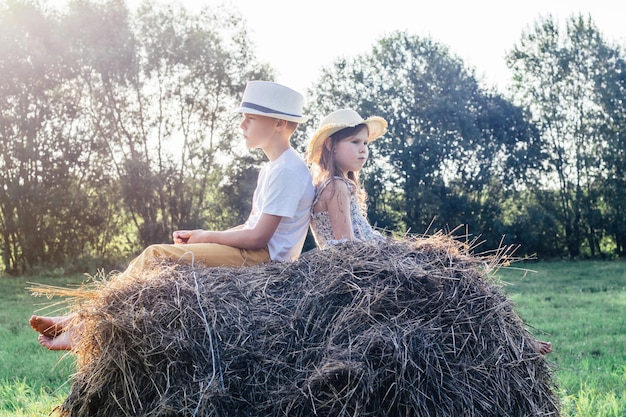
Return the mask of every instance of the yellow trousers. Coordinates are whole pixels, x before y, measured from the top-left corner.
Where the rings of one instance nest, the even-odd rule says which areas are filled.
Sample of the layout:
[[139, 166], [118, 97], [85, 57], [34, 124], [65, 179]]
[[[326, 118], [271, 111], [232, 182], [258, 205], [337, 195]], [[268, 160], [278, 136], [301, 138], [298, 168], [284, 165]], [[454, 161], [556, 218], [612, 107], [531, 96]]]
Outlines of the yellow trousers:
[[150, 262], [157, 258], [168, 259], [177, 262], [193, 264], [199, 264], [210, 267], [227, 266], [250, 266], [271, 261], [267, 247], [259, 250], [246, 250], [218, 244], [210, 243], [196, 243], [194, 244], [157, 244], [149, 246], [137, 257], [130, 263], [126, 271], [139, 270], [149, 265]]

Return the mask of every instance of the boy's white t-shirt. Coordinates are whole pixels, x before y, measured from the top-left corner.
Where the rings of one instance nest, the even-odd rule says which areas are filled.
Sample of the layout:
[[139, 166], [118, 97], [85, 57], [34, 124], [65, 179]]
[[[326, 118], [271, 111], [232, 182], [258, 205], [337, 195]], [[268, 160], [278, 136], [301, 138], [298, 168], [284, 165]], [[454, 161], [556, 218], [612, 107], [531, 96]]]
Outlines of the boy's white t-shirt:
[[268, 243], [270, 258], [274, 261], [286, 262], [296, 260], [301, 253], [308, 230], [310, 218], [310, 209], [315, 193], [310, 172], [303, 160], [293, 148], [289, 148], [273, 161], [267, 162], [260, 172], [253, 197], [251, 214], [243, 227], [253, 228], [263, 213], [282, 217], [278, 227]]

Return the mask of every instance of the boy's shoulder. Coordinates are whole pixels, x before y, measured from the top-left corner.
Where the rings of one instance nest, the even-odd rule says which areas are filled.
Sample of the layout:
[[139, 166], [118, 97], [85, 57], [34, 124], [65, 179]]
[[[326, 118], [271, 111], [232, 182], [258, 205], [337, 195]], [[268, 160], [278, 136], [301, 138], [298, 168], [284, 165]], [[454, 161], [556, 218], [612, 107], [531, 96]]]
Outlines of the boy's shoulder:
[[312, 183], [312, 179], [310, 171], [304, 160], [296, 150], [292, 148], [289, 148], [277, 159], [271, 162], [266, 162], [262, 169], [266, 176], [273, 178], [287, 176], [285, 177], [296, 179], [302, 179]]
[[282, 153], [279, 158], [269, 164], [272, 166], [281, 167], [290, 167], [305, 168], [308, 172], [308, 168], [303, 158], [293, 147], [290, 147]]

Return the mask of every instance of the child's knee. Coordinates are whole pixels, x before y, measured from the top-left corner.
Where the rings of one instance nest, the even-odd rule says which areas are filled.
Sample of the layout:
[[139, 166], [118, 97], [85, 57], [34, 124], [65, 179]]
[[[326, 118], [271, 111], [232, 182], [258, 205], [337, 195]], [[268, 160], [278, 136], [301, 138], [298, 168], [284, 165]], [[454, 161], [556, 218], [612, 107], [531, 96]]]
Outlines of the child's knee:
[[152, 258], [161, 257], [163, 256], [165, 252], [163, 249], [163, 245], [161, 244], [152, 244], [145, 248], [143, 252], [143, 256], [147, 258]]

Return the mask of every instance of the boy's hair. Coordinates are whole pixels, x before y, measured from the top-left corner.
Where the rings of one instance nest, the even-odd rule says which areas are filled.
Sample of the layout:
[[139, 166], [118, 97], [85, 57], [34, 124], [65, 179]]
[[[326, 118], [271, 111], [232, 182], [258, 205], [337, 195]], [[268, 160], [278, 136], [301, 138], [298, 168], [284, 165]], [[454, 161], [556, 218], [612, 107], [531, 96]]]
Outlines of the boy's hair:
[[[367, 124], [360, 124], [353, 127], [348, 127], [338, 131], [329, 136], [322, 146], [318, 170], [314, 170], [313, 181], [316, 186], [328, 179], [336, 177], [343, 177], [343, 173], [338, 168], [335, 160], [334, 151], [337, 144], [338, 143], [357, 134], [363, 129], [369, 130]], [[348, 179], [354, 183], [359, 203], [365, 213], [366, 205], [367, 195], [360, 182], [359, 176], [359, 172], [349, 171], [347, 175]], [[331, 185], [334, 194], [334, 180]]]
[[291, 121], [287, 121], [287, 125], [291, 132], [292, 134], [296, 130], [299, 124], [299, 123]]

